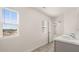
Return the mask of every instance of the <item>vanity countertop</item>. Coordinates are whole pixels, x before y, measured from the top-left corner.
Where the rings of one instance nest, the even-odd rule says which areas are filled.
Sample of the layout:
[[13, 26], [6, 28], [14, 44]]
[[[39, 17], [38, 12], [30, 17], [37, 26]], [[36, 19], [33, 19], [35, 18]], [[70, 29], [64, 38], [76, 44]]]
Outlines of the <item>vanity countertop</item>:
[[79, 45], [79, 39], [67, 38], [65, 38], [61, 36], [57, 37], [53, 40], [64, 42], [73, 44], [78, 45]]

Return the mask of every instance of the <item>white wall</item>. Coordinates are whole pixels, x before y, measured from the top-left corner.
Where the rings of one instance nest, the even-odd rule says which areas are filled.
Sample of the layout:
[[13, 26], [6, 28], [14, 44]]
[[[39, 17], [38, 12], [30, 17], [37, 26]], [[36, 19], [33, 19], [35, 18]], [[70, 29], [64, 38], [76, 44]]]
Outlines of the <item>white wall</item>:
[[77, 22], [78, 18], [77, 17], [78, 13], [77, 12], [77, 8], [72, 8], [72, 9], [68, 11], [68, 12], [64, 14], [64, 33], [71, 33], [76, 32], [77, 26]]
[[76, 11], [77, 15], [76, 14], [77, 19], [76, 26], [76, 31], [79, 32], [79, 6]]
[[[2, 20], [0, 20], [0, 37], [3, 37], [2, 27], [3, 25], [2, 24]], [[0, 19], [2, 19], [2, 9], [0, 7]]]
[[56, 36], [62, 35], [64, 32], [64, 18], [63, 20], [64, 16], [65, 15], [60, 15], [62, 16], [57, 17], [55, 21], [56, 27], [56, 31], [55, 29], [56, 33]]
[[47, 20], [51, 19], [49, 18], [43, 14], [38, 11], [35, 10], [31, 8], [11, 8], [18, 11], [19, 11], [20, 17], [20, 28], [19, 26], [20, 31], [20, 35], [17, 37], [2, 39], [1, 37], [0, 44], [0, 51], [31, 51], [45, 44], [47, 44], [48, 40], [48, 35], [47, 37], [48, 33], [42, 33], [42, 28], [41, 30], [42, 25], [41, 24], [42, 20]]
[[[57, 19], [56, 17], [56, 23], [57, 25], [56, 30], [56, 34], [59, 35], [65, 33], [65, 34], [68, 33], [72, 33], [78, 31], [79, 31], [79, 8], [73, 8], [75, 7], [71, 8], [72, 7], [68, 8], [66, 12], [58, 17]], [[59, 24], [59, 22], [60, 22], [60, 23]]]

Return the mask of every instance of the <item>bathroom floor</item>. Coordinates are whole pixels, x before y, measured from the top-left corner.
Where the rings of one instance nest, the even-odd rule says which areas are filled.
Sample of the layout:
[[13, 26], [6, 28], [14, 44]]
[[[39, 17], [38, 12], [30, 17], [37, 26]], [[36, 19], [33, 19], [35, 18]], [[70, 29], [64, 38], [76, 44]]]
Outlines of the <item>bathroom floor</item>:
[[34, 52], [54, 52], [54, 48], [53, 44], [54, 46], [53, 42], [50, 43], [45, 45], [33, 51]]

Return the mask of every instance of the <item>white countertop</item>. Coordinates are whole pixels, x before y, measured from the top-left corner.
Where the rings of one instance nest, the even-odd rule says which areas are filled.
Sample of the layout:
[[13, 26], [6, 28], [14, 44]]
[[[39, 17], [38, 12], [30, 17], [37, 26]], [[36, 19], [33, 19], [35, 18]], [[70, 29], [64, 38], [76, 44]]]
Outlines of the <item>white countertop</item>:
[[70, 37], [69, 38], [67, 37], [66, 37], [61, 36], [57, 37], [53, 40], [64, 42], [73, 44], [78, 45], [79, 45], [79, 39], [74, 39]]

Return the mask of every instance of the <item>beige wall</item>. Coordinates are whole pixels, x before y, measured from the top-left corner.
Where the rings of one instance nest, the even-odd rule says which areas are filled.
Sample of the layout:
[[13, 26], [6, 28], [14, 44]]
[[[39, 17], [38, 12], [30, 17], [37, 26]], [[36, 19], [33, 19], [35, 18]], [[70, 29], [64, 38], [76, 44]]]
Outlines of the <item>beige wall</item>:
[[48, 21], [50, 18], [49, 18], [43, 14], [38, 11], [31, 8], [11, 8], [19, 12], [20, 20], [20, 25], [19, 30], [20, 28], [20, 35], [16, 37], [8, 38], [4, 39], [0, 38], [0, 51], [31, 51], [45, 44], [47, 44], [48, 40], [48, 32], [46, 33], [42, 33], [42, 29], [41, 26], [42, 28], [41, 22], [44, 20]]

